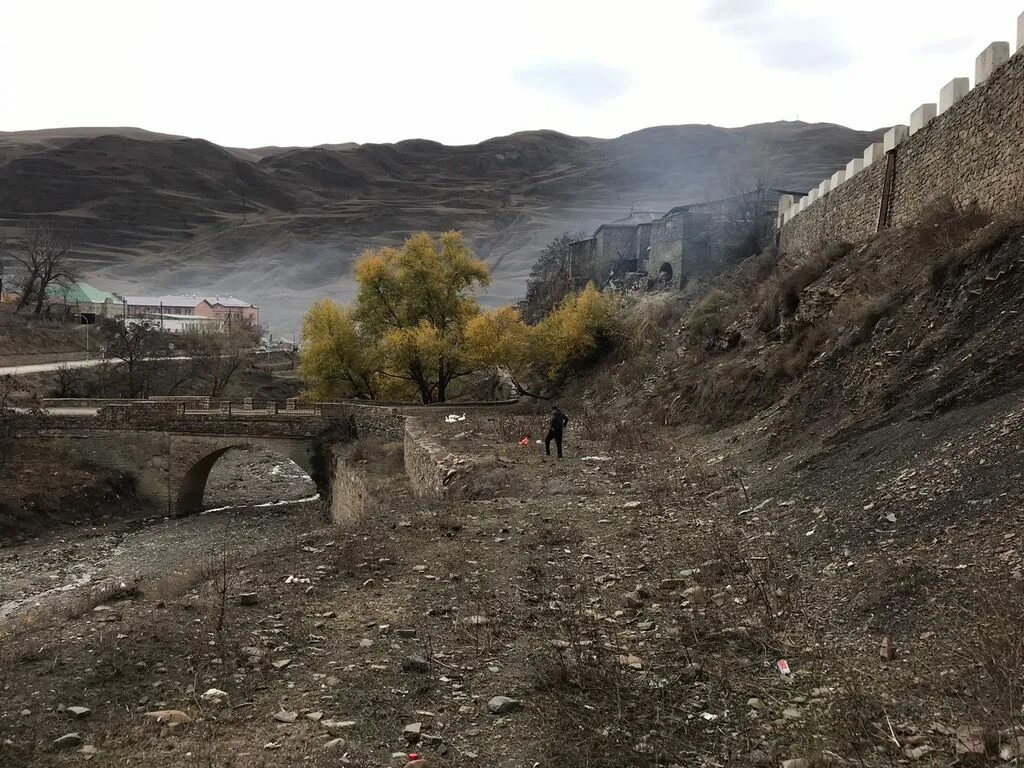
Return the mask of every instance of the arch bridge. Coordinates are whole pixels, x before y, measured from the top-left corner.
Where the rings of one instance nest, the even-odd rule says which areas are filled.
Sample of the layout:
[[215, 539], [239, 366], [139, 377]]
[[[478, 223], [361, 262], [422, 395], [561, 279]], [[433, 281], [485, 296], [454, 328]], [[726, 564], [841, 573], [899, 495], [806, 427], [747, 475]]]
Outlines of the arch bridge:
[[38, 441], [41, 449], [48, 443], [67, 447], [93, 464], [134, 476], [138, 495], [173, 516], [201, 511], [207, 479], [216, 461], [231, 448], [264, 448], [292, 460], [311, 476], [322, 498], [330, 499], [329, 444], [369, 433], [396, 440], [404, 437], [404, 416], [395, 408], [341, 404], [326, 404], [308, 407], [255, 406], [250, 402], [211, 406], [207, 403], [144, 401], [44, 401], [45, 412], [20, 414], [16, 422], [15, 437]]

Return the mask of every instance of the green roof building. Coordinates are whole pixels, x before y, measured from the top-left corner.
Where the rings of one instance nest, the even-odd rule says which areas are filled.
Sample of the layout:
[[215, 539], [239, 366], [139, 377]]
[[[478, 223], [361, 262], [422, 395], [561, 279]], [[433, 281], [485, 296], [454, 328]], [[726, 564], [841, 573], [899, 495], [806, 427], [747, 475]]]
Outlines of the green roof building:
[[56, 300], [60, 300], [70, 304], [76, 302], [83, 303], [102, 304], [108, 299], [119, 304], [121, 300], [112, 293], [101, 290], [85, 282], [78, 282], [68, 287], [58, 286], [52, 289], [51, 293]]

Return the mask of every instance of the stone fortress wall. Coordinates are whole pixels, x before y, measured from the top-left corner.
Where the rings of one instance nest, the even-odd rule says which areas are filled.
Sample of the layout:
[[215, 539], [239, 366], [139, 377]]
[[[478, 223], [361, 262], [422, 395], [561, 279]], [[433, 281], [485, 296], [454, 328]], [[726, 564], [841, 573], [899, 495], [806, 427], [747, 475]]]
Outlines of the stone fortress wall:
[[978, 55], [975, 64], [975, 88], [966, 77], [955, 78], [940, 89], [937, 103], [922, 104], [910, 114], [909, 124], [893, 126], [881, 142], [867, 147], [861, 157], [851, 159], [847, 165], [800, 198], [785, 197], [778, 208], [779, 244], [781, 252], [806, 252], [830, 241], [857, 241], [871, 236], [881, 229], [911, 223], [939, 198], [948, 197], [960, 205], [976, 204], [991, 213], [1024, 209], [1024, 13], [1017, 20], [1016, 53], [1012, 55], [1009, 42], [994, 42]]

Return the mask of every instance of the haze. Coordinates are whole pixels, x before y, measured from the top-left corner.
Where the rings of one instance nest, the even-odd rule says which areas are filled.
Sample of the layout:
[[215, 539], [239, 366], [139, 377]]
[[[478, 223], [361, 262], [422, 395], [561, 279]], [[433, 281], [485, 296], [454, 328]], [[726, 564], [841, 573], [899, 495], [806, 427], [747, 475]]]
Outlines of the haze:
[[856, 3], [731, 0], [671, 4], [637, 0], [624, 6], [528, 0], [516, 3], [442, 2], [211, 2], [151, 0], [17, 2], [6, 0], [0, 20], [0, 131], [74, 126], [139, 126], [156, 131], [202, 137], [227, 146], [302, 145], [341, 142], [388, 142], [419, 136], [449, 143], [469, 143], [519, 130], [549, 128], [572, 134], [608, 137], [657, 124], [708, 123], [729, 126], [776, 120], [826, 121], [867, 129], [904, 121], [917, 103], [936, 100], [939, 87], [955, 76], [973, 76], [973, 57], [992, 39], [1011, 39], [1020, 0], [990, 0], [967, 7], [959, 3], [865, 1]]

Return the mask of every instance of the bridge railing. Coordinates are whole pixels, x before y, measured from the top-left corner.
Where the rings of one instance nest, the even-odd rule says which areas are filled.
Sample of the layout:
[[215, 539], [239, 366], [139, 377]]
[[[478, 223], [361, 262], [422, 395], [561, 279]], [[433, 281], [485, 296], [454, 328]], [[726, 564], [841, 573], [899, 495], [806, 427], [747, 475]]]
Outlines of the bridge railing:
[[305, 402], [297, 399], [290, 399], [283, 402], [251, 398], [223, 399], [179, 403], [177, 409], [178, 415], [185, 416], [190, 414], [261, 415], [291, 413], [298, 415], [322, 415], [322, 404]]

